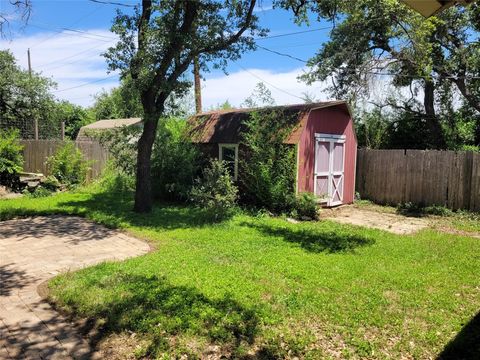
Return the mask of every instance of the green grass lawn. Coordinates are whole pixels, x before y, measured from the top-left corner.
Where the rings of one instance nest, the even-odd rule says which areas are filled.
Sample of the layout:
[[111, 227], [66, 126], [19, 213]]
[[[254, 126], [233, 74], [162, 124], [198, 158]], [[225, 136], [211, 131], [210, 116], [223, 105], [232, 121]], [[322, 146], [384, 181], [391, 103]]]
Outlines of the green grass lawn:
[[155, 245], [156, 250], [144, 256], [118, 263], [107, 263], [57, 277], [50, 282], [51, 300], [61, 308], [77, 316], [95, 318], [103, 324], [103, 337], [115, 333], [135, 332], [140, 346], [135, 351], [137, 356], [148, 354], [153, 357], [188, 355], [192, 358], [204, 356], [207, 348], [234, 358], [413, 358], [480, 358], [480, 240], [428, 230], [409, 236], [399, 236], [377, 230], [341, 225], [328, 221], [292, 224], [280, 218], [258, 217], [241, 214], [219, 224], [209, 223], [201, 211], [187, 207], [157, 205], [151, 215], [132, 214], [131, 193], [104, 192], [96, 186], [86, 190], [37, 199], [24, 198], [0, 201], [0, 219], [29, 215], [55, 213], [78, 214], [108, 226], [121, 228], [140, 238], [147, 239]]

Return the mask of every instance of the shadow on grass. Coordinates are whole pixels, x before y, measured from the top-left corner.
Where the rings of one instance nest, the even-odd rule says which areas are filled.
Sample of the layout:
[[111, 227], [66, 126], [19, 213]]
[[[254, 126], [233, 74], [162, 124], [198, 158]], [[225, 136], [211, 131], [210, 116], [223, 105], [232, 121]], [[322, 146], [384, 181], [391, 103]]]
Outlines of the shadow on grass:
[[[246, 308], [228, 296], [218, 299], [210, 299], [191, 287], [171, 285], [165, 278], [154, 276], [146, 276], [123, 273], [115, 273], [109, 278], [89, 285], [93, 287], [111, 287], [116, 290], [98, 304], [102, 304], [88, 311], [90, 318], [101, 319], [105, 322], [96, 338], [92, 341], [94, 346], [103, 338], [114, 332], [130, 331], [144, 334], [150, 340], [150, 344], [146, 351], [146, 355], [158, 356], [159, 354], [173, 350], [171, 340], [183, 335], [195, 338], [203, 338], [212, 343], [220, 345], [233, 353], [243, 344], [252, 344], [258, 332], [259, 318], [255, 309]], [[74, 314], [76, 303], [65, 304], [70, 307]], [[81, 289], [82, 293], [88, 293], [89, 289]]]
[[374, 244], [374, 239], [359, 235], [340, 231], [327, 231], [319, 229], [296, 227], [291, 227], [273, 226], [258, 222], [244, 222], [240, 225], [251, 227], [268, 236], [279, 237], [285, 241], [298, 244], [304, 249], [308, 251], [317, 253], [324, 252], [333, 253], [337, 252], [352, 251], [358, 247]]
[[480, 359], [480, 313], [477, 313], [462, 329], [445, 347], [442, 352], [438, 355], [437, 360], [476, 360]]
[[124, 224], [157, 230], [167, 230], [181, 228], [201, 227], [215, 223], [211, 215], [205, 210], [188, 206], [169, 204], [155, 204], [151, 213], [141, 214], [133, 212], [133, 193], [126, 193], [104, 192], [93, 194], [87, 199], [75, 200], [71, 200], [59, 203], [59, 207], [74, 208], [76, 213], [82, 213], [93, 219], [110, 227], [118, 227]]
[[14, 202], [11, 207], [7, 205], [0, 210], [0, 220], [6, 220], [18, 217], [24, 217], [42, 215], [55, 215], [59, 214], [83, 216], [111, 228], [117, 228], [127, 225], [136, 226], [159, 231], [181, 228], [201, 227], [217, 223], [211, 214], [205, 210], [189, 206], [169, 204], [156, 204], [150, 214], [140, 214], [133, 212], [133, 193], [126, 191], [110, 191], [99, 192], [85, 192], [58, 194], [52, 197], [36, 199], [30, 199], [24, 205], [20, 202]]

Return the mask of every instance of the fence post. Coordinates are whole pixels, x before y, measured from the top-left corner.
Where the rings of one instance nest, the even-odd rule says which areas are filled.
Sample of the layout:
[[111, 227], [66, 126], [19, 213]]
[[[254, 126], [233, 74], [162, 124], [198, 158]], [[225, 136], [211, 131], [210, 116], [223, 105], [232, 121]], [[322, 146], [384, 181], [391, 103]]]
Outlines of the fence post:
[[39, 134], [38, 123], [38, 119], [34, 119], [34, 132], [35, 140], [39, 140]]
[[61, 140], [64, 141], [65, 139], [65, 123], [63, 120], [61, 123]]

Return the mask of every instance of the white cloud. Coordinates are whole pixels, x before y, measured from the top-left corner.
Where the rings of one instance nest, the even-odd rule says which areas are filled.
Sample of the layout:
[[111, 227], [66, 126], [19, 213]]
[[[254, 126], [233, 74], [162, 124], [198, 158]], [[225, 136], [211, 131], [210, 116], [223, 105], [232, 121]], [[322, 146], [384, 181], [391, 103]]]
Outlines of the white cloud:
[[223, 76], [208, 78], [204, 81], [202, 88], [202, 97], [204, 109], [208, 109], [224, 102], [227, 100], [234, 106], [239, 106], [252, 92], [258, 82], [263, 82], [271, 92], [277, 104], [286, 104], [303, 103], [302, 95], [306, 92], [313, 96], [316, 100], [322, 101], [327, 100], [327, 96], [323, 91], [326, 87], [326, 83], [316, 83], [310, 86], [298, 80], [298, 76], [303, 73], [304, 68], [298, 68], [293, 70], [284, 72], [277, 72], [272, 70], [256, 69], [245, 69], [232, 73], [227, 76]]
[[[119, 84], [117, 78], [107, 73], [107, 66], [105, 60], [101, 55], [108, 47], [114, 44], [115, 40], [110, 40], [105, 37], [113, 37], [113, 33], [100, 29], [89, 29], [88, 33], [100, 35], [101, 37], [83, 34], [73, 34], [65, 31], [61, 33], [40, 33], [35, 35], [17, 37], [10, 41], [0, 39], [0, 49], [9, 49], [17, 59], [20, 66], [26, 69], [28, 65], [27, 58], [27, 49], [31, 48], [32, 67], [34, 71], [40, 72], [45, 76], [50, 77], [59, 85], [54, 93], [58, 98], [67, 100], [80, 105], [87, 106], [92, 104], [94, 95], [103, 89], [107, 90]], [[263, 81], [270, 90], [277, 104], [289, 104], [302, 102], [302, 93], [307, 92], [319, 100], [325, 100], [327, 95], [321, 91], [327, 86], [323, 83], [317, 83], [310, 86], [296, 79], [305, 70], [301, 68], [285, 71], [280, 71], [250, 68], [242, 69], [227, 75], [207, 75], [202, 92], [204, 107], [206, 109], [229, 100], [233, 105], [238, 106], [250, 95], [258, 82]]]
[[[77, 104], [86, 106], [92, 103], [93, 95], [104, 89], [110, 89], [118, 84], [116, 77], [111, 78], [112, 74], [108, 74], [105, 60], [101, 55], [107, 48], [115, 43], [114, 35], [108, 31], [101, 29], [92, 29], [87, 31], [94, 35], [80, 34], [64, 31], [60, 33], [40, 33], [30, 36], [17, 37], [12, 40], [0, 39], [0, 49], [9, 49], [17, 59], [19, 65], [24, 68], [28, 68], [27, 49], [30, 48], [31, 54], [32, 69], [47, 77], [51, 77], [58, 85], [54, 93], [58, 98], [69, 100]], [[94, 81], [98, 82], [87, 84]]]

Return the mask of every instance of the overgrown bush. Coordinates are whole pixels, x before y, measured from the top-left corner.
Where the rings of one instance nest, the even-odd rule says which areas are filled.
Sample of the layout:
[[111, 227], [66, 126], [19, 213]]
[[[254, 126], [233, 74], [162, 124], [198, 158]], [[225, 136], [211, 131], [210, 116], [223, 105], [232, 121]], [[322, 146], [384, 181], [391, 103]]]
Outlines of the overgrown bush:
[[94, 138], [98, 140], [102, 146], [108, 149], [111, 156], [110, 159], [111, 165], [115, 170], [123, 175], [129, 176], [135, 178], [137, 155], [137, 145], [141, 132], [140, 128], [132, 126], [123, 126], [115, 129], [99, 131], [93, 130], [87, 131], [86, 135]]
[[154, 195], [158, 199], [174, 201], [182, 201], [187, 200], [195, 179], [198, 174], [199, 166], [199, 152], [197, 148], [186, 135], [186, 120], [175, 118], [170, 118], [160, 123], [153, 149], [152, 156], [152, 187]]
[[27, 195], [32, 198], [37, 198], [46, 197], [50, 196], [53, 192], [50, 190], [42, 186], [39, 186], [32, 191], [31, 193], [27, 191]]
[[47, 166], [51, 174], [63, 184], [69, 186], [76, 186], [85, 183], [89, 166], [89, 162], [84, 159], [81, 151], [77, 148], [73, 142], [68, 141], [61, 147], [57, 150], [55, 154], [47, 159]]
[[22, 146], [19, 142], [19, 130], [4, 130], [0, 129], [0, 184], [12, 187], [14, 186], [18, 178], [18, 173], [23, 170], [23, 163]]
[[246, 122], [246, 130], [243, 135], [239, 157], [240, 165], [239, 176], [242, 198], [242, 202], [272, 211], [277, 213], [291, 210], [291, 197], [295, 191], [295, 170], [296, 154], [295, 147], [284, 143], [284, 141], [296, 123], [296, 114], [290, 114], [285, 111], [270, 111], [260, 111], [251, 113], [250, 117]]
[[318, 217], [318, 213], [317, 199], [313, 193], [304, 192], [292, 197], [291, 208], [292, 206], [291, 215], [294, 217], [302, 220], [306, 218], [314, 220]]
[[194, 205], [207, 210], [215, 220], [221, 220], [230, 215], [236, 206], [238, 190], [234, 184], [230, 174], [224, 163], [217, 160], [211, 160], [208, 166], [203, 170], [202, 177], [197, 180], [190, 193], [191, 200]]
[[[178, 118], [160, 119], [156, 138], [153, 146], [151, 162], [152, 188], [154, 196], [159, 199], [172, 201], [187, 200], [195, 178], [198, 174], [199, 151], [186, 135], [186, 121]], [[97, 138], [102, 145], [110, 150], [112, 165], [121, 175], [135, 178], [137, 157], [137, 144], [140, 137], [141, 129], [133, 127], [122, 127], [114, 130], [98, 132], [89, 132], [88, 135]]]

